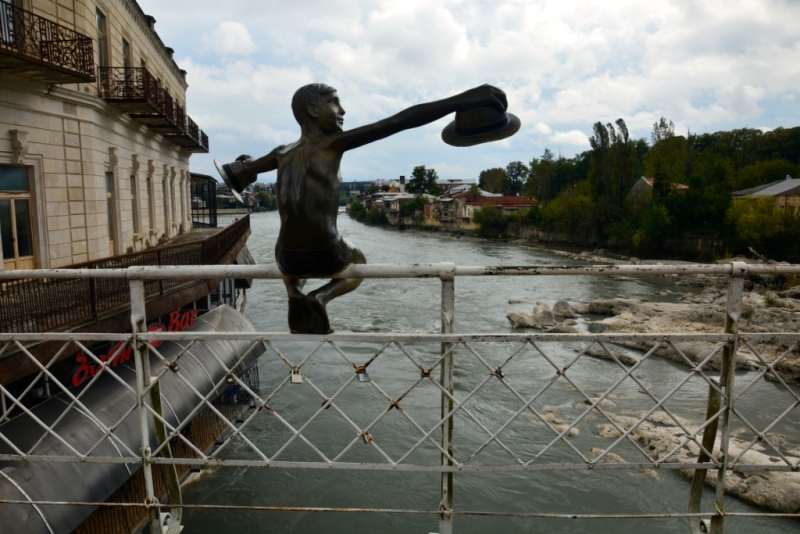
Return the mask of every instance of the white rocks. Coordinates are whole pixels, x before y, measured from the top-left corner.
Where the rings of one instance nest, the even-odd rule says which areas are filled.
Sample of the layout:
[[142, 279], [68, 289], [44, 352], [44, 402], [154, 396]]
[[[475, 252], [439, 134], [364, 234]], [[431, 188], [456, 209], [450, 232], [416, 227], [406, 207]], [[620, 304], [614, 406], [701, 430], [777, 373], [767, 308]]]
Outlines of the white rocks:
[[579, 316], [575, 309], [565, 300], [558, 300], [553, 307], [552, 312], [554, 316], [572, 319]]
[[537, 302], [533, 309], [533, 315], [534, 319], [539, 325], [547, 327], [555, 325], [555, 320], [552, 312], [547, 304], [541, 301], [537, 301]]

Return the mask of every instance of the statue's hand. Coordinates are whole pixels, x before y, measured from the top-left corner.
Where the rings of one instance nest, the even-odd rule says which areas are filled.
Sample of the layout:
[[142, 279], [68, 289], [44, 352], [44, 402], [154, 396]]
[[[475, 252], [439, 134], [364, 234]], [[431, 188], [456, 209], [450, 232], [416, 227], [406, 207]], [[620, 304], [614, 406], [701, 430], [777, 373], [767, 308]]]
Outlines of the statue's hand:
[[236, 161], [244, 162], [245, 161], [252, 160], [253, 158], [252, 156], [243, 154], [236, 158]]
[[486, 84], [469, 90], [460, 95], [465, 109], [472, 109], [482, 107], [492, 107], [504, 111], [508, 108], [506, 93], [499, 88]]

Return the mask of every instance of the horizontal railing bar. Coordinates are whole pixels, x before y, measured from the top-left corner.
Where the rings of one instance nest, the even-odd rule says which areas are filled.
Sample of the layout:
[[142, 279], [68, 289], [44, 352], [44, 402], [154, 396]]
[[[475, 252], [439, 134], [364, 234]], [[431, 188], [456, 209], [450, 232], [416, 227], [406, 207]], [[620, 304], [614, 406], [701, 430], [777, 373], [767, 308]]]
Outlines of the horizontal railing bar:
[[[212, 458], [173, 458], [149, 457], [148, 463], [155, 464], [202, 467], [271, 468], [354, 470], [374, 471], [433, 472], [522, 472], [606, 470], [658, 469], [667, 470], [698, 469], [710, 469], [719, 467], [719, 463], [659, 463], [655, 462], [611, 463], [526, 464], [458, 465], [454, 466], [407, 464], [374, 463], [277, 461]], [[141, 457], [90, 457], [1, 454], [0, 461], [15, 462], [77, 463], [142, 464]], [[743, 472], [779, 471], [790, 472], [799, 470], [788, 465], [731, 464], [730, 469]]]
[[[554, 514], [530, 512], [502, 512], [459, 510], [450, 510], [451, 515], [470, 516], [569, 519], [660, 519], [697, 517], [706, 518], [713, 516], [740, 517], [793, 518], [800, 518], [800, 513], [748, 512], [699, 512], [695, 513], [685, 512], [630, 514]], [[439, 514], [440, 510], [380, 508], [345, 508], [249, 505], [219, 504], [172, 503], [163, 506], [173, 509], [227, 510], [240, 511], [273, 511], [294, 512], [383, 513], [406, 514]], [[111, 502], [63, 501], [48, 501], [0, 499], [0, 504], [13, 504], [55, 506], [116, 507], [137, 508], [148, 508], [155, 505], [141, 502], [121, 503]]]
[[[497, 333], [444, 334], [436, 333], [427, 334], [411, 333], [348, 333], [321, 335], [305, 334], [295, 334], [284, 332], [183, 332], [152, 332], [140, 334], [139, 338], [145, 341], [188, 341], [193, 340], [206, 341], [235, 339], [240, 340], [361, 342], [378, 342], [395, 341], [405, 343], [424, 342], [437, 343], [444, 342], [482, 343], [538, 341], [545, 342], [575, 342], [600, 341], [612, 343], [636, 341], [660, 341], [687, 342], [695, 341], [726, 342], [733, 340], [734, 334], [716, 334], [704, 333], [690, 334], [668, 333], [572, 333], [568, 334], [558, 333], [519, 334]], [[0, 333], [0, 341], [82, 341], [86, 340], [107, 341], [132, 340], [132, 334], [108, 334], [49, 332], [47, 333]], [[759, 338], [777, 339], [789, 341], [800, 341], [800, 333], [777, 333], [759, 334]], [[748, 334], [749, 339], [758, 339]]]
[[113, 464], [142, 464], [142, 457], [124, 457], [116, 456], [112, 457], [100, 456], [87, 456], [81, 457], [75, 456], [24, 455], [4, 454], [0, 454], [0, 461], [15, 462], [29, 462], [33, 463], [37, 462], [56, 463], [90, 463]]
[[[455, 266], [450, 263], [422, 263], [418, 264], [376, 264], [352, 265], [335, 275], [312, 277], [319, 278], [437, 278], [457, 276], [543, 276], [566, 275], [597, 275], [604, 276], [672, 274], [740, 275], [753, 274], [800, 274], [800, 265], [746, 265], [735, 273], [733, 264], [706, 265], [700, 264], [678, 265], [639, 265], [635, 264], [572, 266]], [[48, 269], [1, 271], [0, 280], [36, 278], [51, 278], [56, 279], [109, 278], [151, 280], [160, 279], [213, 279], [236, 278], [281, 279], [283, 275], [275, 264], [263, 265], [227, 265], [135, 266], [119, 269]]]

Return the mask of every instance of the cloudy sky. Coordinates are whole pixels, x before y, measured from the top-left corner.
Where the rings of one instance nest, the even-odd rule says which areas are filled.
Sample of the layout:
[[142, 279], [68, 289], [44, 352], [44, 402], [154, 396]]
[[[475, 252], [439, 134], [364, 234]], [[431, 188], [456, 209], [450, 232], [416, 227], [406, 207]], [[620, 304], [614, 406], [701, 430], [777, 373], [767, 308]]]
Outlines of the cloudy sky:
[[[746, 126], [765, 129], [800, 125], [800, 0], [543, 1], [525, 0], [217, 0], [138, 0], [143, 10], [157, 19], [156, 28], [165, 44], [175, 49], [176, 62], [188, 72], [188, 112], [210, 137], [211, 153], [191, 156], [192, 171], [215, 175], [212, 158], [227, 162], [243, 152], [257, 156], [297, 139], [300, 130], [289, 109], [293, 92], [305, 83], [322, 82], [336, 87], [346, 112], [345, 129], [381, 119], [414, 104], [442, 98], [487, 82], [508, 92], [509, 110], [522, 118], [522, 129], [511, 139], [468, 148], [455, 148], [442, 143], [440, 133], [452, 116], [345, 154], [342, 164], [343, 180], [367, 180], [409, 175], [416, 164], [435, 168], [442, 178], [476, 179], [481, 170], [541, 156], [546, 147], [569, 158], [588, 148], [593, 123], [624, 119], [634, 137], [646, 137], [661, 115], [675, 123], [677, 132], [709, 132]], [[273, 173], [261, 176], [260, 181], [275, 181]]]

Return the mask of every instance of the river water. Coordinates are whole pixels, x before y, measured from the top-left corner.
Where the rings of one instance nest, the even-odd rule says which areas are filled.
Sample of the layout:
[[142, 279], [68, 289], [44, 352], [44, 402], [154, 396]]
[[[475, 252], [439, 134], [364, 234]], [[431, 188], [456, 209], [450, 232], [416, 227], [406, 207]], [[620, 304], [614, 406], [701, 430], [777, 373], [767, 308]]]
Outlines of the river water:
[[[598, 514], [664, 512], [683, 512], [687, 507], [689, 482], [672, 472], [612, 471], [557, 471], [455, 474], [454, 505], [457, 510]], [[435, 511], [439, 503], [439, 474], [378, 471], [240, 468], [214, 468], [183, 490], [186, 503], [286, 506], [399, 508]], [[478, 277], [456, 279], [455, 332], [513, 332], [505, 315], [511, 310], [529, 308], [539, 299], [552, 305], [558, 298], [578, 301], [622, 295], [652, 300], [674, 300], [681, 290], [664, 279], [653, 277], [628, 280], [587, 277]], [[340, 232], [361, 248], [370, 263], [454, 262], [458, 265], [561, 265], [575, 263], [547, 252], [499, 242], [480, 241], [365, 226], [340, 215]], [[328, 306], [332, 327], [338, 332], [439, 332], [440, 281], [416, 279], [372, 280]], [[417, 514], [202, 511], [189, 511], [185, 531], [193, 533], [237, 532], [242, 533], [436, 533], [438, 516]], [[456, 516], [455, 532], [544, 532], [687, 533], [689, 524], [683, 519], [598, 520], [540, 519]], [[259, 280], [249, 292], [246, 314], [258, 331], [286, 332], [286, 292], [281, 281]], [[397, 347], [391, 347], [368, 369], [373, 380], [395, 399], [419, 378], [419, 371]], [[467, 405], [477, 420], [494, 431], [523, 405], [493, 379]], [[507, 379], [526, 399], [553, 377], [553, 368], [533, 349], [525, 349], [505, 370]], [[302, 434], [331, 458], [355, 438], [356, 432], [332, 409], [324, 411]], [[505, 445], [526, 460], [551, 441], [553, 435], [532, 416], [523, 413], [499, 436]], [[759, 382], [737, 406], [762, 428], [791, 403], [789, 395], [773, 383]], [[332, 395], [353, 372], [349, 363], [331, 348], [316, 353], [303, 368], [306, 375], [326, 395]], [[395, 460], [420, 438], [419, 432], [394, 409], [370, 432], [377, 443]], [[277, 394], [270, 405], [297, 428], [318, 410], [323, 398], [308, 387], [291, 385]], [[387, 402], [366, 384], [351, 383], [335, 403], [363, 428], [386, 408]], [[583, 357], [568, 373], [575, 383], [596, 395], [608, 388], [622, 373], [613, 363]], [[280, 220], [275, 212], [251, 215], [252, 234], [247, 245], [258, 263], [271, 263]], [[667, 392], [685, 376], [688, 368], [654, 357], [641, 366], [636, 377], [659, 395]], [[243, 433], [271, 457], [292, 434], [265, 410]], [[403, 399], [402, 406], [423, 428], [438, 420], [439, 393], [425, 382]], [[562, 379], [533, 405], [537, 410], [576, 418], [582, 396]], [[703, 417], [708, 386], [699, 378], [692, 378], [667, 405], [672, 411], [695, 421]], [[456, 396], [462, 398], [486, 376], [486, 368], [468, 350], [456, 352]], [[725, 532], [795, 532], [798, 524], [784, 519], [728, 518]], [[474, 421], [456, 418], [456, 455], [461, 461], [487, 438]], [[597, 425], [608, 421], [596, 416], [578, 424], [579, 434], [568, 441], [589, 458], [592, 447], [607, 447], [612, 440], [597, 437]], [[259, 361], [262, 396], [273, 390], [288, 374], [287, 366], [270, 351]], [[629, 379], [615, 390], [615, 410], [630, 413], [653, 405]], [[383, 457], [359, 440], [340, 461], [384, 462]], [[319, 461], [319, 457], [299, 439], [280, 454], [280, 460]], [[499, 365], [516, 347], [484, 344], [475, 348], [490, 365]], [[485, 466], [514, 462], [497, 444], [489, 444], [476, 461]], [[577, 455], [560, 442], [541, 458], [543, 462], [581, 463]], [[277, 342], [276, 347], [296, 365], [315, 345]], [[347, 355], [361, 364], [378, 349], [377, 344], [341, 344]], [[440, 460], [436, 448], [428, 443], [409, 456], [408, 463], [434, 465]], [[574, 357], [575, 348], [551, 343], [542, 349], [560, 365]], [[800, 416], [796, 410], [774, 431], [797, 439]], [[433, 362], [439, 347], [428, 345], [407, 348], [420, 362]], [[257, 458], [245, 443], [237, 442], [225, 451], [225, 458]], [[629, 461], [644, 461], [629, 443], [613, 451]], [[729, 511], [758, 512], [755, 508], [728, 497], [725, 504]], [[704, 510], [711, 509], [712, 491], [705, 491]], [[737, 382], [743, 384], [748, 373], [738, 373]], [[666, 288], [676, 292], [661, 297]]]

